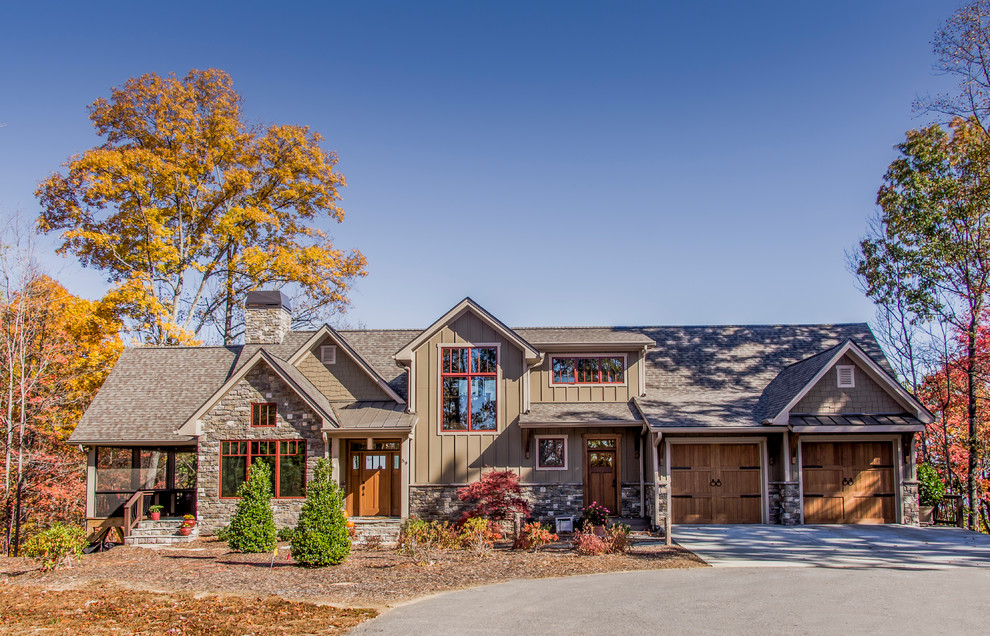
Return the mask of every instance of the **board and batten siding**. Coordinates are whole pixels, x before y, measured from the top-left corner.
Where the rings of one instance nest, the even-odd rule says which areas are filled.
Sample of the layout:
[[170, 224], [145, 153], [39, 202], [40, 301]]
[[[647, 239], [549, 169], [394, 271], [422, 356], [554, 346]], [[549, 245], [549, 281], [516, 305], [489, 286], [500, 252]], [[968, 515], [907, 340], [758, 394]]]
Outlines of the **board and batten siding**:
[[[439, 331], [415, 351], [417, 422], [414, 435], [415, 457], [413, 485], [465, 484], [479, 479], [483, 471], [489, 468], [516, 471], [523, 483], [582, 483], [583, 435], [589, 433], [612, 434], [622, 432], [622, 481], [628, 483], [639, 482], [639, 459], [635, 457], [635, 436], [639, 430], [604, 428], [582, 429], [533, 429], [531, 437], [529, 458], [525, 457], [524, 432], [519, 426], [523, 397], [522, 385], [525, 369], [522, 351], [474, 314], [467, 312]], [[498, 430], [494, 432], [440, 433], [440, 345], [471, 346], [484, 344], [499, 344], [498, 409]], [[566, 435], [568, 439], [568, 469], [564, 471], [536, 470], [536, 435]]]
[[[642, 365], [642, 353], [638, 351], [627, 351], [610, 350], [598, 352], [587, 351], [580, 354], [547, 352], [543, 363], [537, 368], [531, 369], [531, 403], [571, 402], [593, 403], [612, 402], [626, 402], [630, 399], [641, 394], [639, 365]], [[603, 356], [612, 354], [626, 357], [626, 368], [624, 374], [625, 383], [612, 385], [552, 385], [551, 361], [553, 357], [582, 357], [582, 354], [589, 356]]]

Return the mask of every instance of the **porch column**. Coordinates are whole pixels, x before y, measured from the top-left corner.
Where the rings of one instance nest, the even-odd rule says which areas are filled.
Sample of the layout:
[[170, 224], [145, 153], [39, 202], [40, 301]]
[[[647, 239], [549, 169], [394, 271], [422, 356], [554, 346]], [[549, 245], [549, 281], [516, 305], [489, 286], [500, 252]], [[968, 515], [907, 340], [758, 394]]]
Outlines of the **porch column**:
[[342, 480], [340, 454], [341, 438], [334, 436], [328, 436], [328, 443], [330, 447], [330, 458], [333, 474], [333, 478], [338, 486], [342, 486]]
[[414, 456], [412, 440], [412, 432], [404, 438], [403, 438], [400, 445], [400, 464], [401, 468], [400, 472], [401, 480], [400, 507], [400, 517], [407, 520], [410, 515], [410, 485], [412, 481], [414, 473]]
[[86, 517], [91, 518], [95, 517], [95, 501], [96, 479], [96, 455], [97, 451], [95, 447], [88, 448], [87, 463], [86, 496]]

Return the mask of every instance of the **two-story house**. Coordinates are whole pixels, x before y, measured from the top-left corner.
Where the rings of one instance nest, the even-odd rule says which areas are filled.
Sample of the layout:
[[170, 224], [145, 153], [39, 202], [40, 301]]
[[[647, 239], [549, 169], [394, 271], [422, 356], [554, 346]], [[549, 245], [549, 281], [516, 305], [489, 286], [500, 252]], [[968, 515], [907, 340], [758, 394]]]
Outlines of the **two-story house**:
[[458, 517], [461, 505], [455, 492], [490, 468], [517, 471], [537, 519], [574, 515], [596, 500], [620, 516], [646, 518], [652, 526], [673, 523], [918, 523], [913, 438], [933, 417], [894, 377], [867, 324], [668, 327], [566, 327], [510, 328], [470, 299], [463, 300], [426, 329], [292, 331], [289, 302], [280, 292], [252, 292], [247, 298], [245, 345], [222, 347], [143, 347], [126, 349], [69, 441], [89, 450], [86, 513], [93, 527], [121, 517], [127, 501], [159, 502], [170, 516], [194, 511], [206, 531], [229, 522], [250, 463], [262, 461], [272, 466], [277, 524], [294, 524], [317, 458], [328, 457], [346, 494], [347, 512], [354, 517]]

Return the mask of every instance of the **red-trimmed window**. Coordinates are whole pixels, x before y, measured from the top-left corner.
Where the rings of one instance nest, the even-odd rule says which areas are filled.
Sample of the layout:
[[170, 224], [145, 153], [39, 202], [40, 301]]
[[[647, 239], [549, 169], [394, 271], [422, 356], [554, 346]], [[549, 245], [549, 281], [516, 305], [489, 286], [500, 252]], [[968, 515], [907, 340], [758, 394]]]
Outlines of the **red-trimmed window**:
[[277, 423], [277, 405], [274, 403], [251, 403], [251, 426], [256, 427], [274, 427]]
[[441, 426], [443, 431], [495, 431], [497, 427], [497, 374], [498, 352], [496, 347], [441, 348], [441, 383], [442, 387]]
[[247, 480], [248, 466], [258, 461], [268, 464], [272, 477], [272, 491], [275, 498], [300, 498], [304, 496], [305, 480], [306, 442], [302, 440], [242, 440], [242, 441], [221, 441], [220, 474], [220, 497], [236, 497], [238, 487]]
[[609, 356], [600, 356], [596, 357], [552, 357], [552, 365], [553, 384], [622, 384], [624, 380], [624, 371], [625, 361], [623, 357]]

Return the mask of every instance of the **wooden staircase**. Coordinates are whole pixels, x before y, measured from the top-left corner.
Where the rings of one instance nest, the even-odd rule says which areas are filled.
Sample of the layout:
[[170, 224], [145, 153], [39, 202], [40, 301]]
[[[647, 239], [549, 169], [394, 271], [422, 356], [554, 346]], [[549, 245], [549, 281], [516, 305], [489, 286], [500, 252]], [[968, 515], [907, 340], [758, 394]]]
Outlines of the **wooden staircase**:
[[125, 539], [125, 545], [144, 547], [152, 547], [185, 543], [195, 540], [198, 536], [198, 526], [194, 526], [191, 533], [187, 536], [180, 535], [178, 531], [183, 523], [183, 518], [168, 518], [155, 521], [146, 518], [138, 522], [129, 535]]

